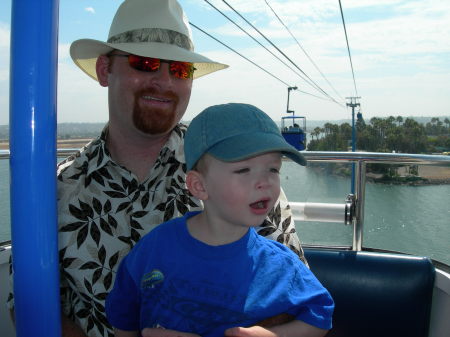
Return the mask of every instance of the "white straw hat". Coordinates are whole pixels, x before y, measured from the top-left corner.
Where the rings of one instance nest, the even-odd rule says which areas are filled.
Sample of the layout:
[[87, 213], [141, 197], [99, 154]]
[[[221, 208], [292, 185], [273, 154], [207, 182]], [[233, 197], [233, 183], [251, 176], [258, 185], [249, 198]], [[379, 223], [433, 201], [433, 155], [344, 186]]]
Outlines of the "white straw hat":
[[106, 54], [115, 49], [142, 56], [194, 63], [195, 71], [193, 77], [196, 78], [228, 67], [227, 65], [215, 62], [206, 57], [194, 52], [192, 35], [187, 18], [177, 0], [125, 0], [118, 9], [111, 25], [107, 42], [90, 39], [82, 39], [74, 41], [70, 48], [70, 54], [75, 64], [91, 77], [97, 81], [96, 68], [96, 63], [98, 56]]

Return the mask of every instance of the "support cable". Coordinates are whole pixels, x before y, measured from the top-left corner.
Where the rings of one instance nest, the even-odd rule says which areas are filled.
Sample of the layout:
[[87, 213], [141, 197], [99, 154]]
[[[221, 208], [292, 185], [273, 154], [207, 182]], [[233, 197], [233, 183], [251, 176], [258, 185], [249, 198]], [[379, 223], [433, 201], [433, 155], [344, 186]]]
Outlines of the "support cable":
[[329, 85], [338, 96], [343, 100], [345, 99], [337, 92], [337, 91], [334, 87], [329, 81], [309, 55], [287, 26], [281, 19], [270, 5], [267, 0], [264, 0], [266, 4], [267, 5], [278, 20], [285, 28], [296, 42], [299, 47], [307, 57], [321, 75], [322, 77]]
[[348, 53], [350, 62], [353, 79], [355, 91], [355, 96], [358, 96], [358, 92], [357, 90], [354, 72], [352, 61], [349, 44], [348, 39], [345, 22], [342, 8], [341, 1], [339, 0], [340, 11], [342, 19], [343, 27], [344, 29], [347, 46]]
[[[268, 74], [288, 87], [292, 86], [279, 78], [260, 66], [251, 60], [234, 49], [223, 42], [216, 38], [199, 27], [193, 23], [189, 22], [191, 26], [192, 26], [198, 30], [211, 38], [217, 42], [224, 46], [238, 55], [254, 65]], [[300, 90], [296, 90], [298, 91], [305, 94], [315, 97], [319, 99], [325, 100], [329, 101], [329, 100], [319, 96]]]
[[310, 80], [306, 82], [314, 87], [317, 90], [321, 92], [326, 96], [328, 97], [334, 102], [338, 104], [343, 106], [342, 104], [338, 102], [313, 81], [309, 76], [282, 51], [271, 41], [261, 32], [251, 23], [236, 10], [225, 0], [222, 0], [225, 4], [239, 16], [248, 24], [254, 29], [268, 42], [290, 62], [303, 74]]
[[211, 3], [207, 0], [203, 0], [206, 2], [217, 11], [221, 14], [243, 32], [257, 43], [266, 50], [274, 57], [277, 59], [287, 67], [298, 76], [305, 81], [307, 81], [302, 75], [297, 72], [290, 66], [286, 63], [260, 42], [238, 24]]

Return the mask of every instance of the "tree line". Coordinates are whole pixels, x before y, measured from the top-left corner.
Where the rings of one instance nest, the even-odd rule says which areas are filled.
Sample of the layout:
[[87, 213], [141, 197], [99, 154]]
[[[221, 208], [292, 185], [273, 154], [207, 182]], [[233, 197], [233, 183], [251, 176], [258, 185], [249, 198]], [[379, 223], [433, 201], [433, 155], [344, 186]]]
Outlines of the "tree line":
[[[380, 152], [417, 153], [439, 153], [450, 151], [450, 121], [448, 117], [441, 121], [439, 118], [433, 118], [425, 124], [421, 124], [411, 118], [395, 117], [391, 116], [386, 118], [372, 117], [368, 124], [362, 118], [357, 120], [355, 124], [356, 128], [356, 145], [357, 151]], [[352, 129], [350, 123], [344, 123], [340, 125], [330, 123], [326, 123], [323, 127], [316, 127], [310, 134], [310, 139], [307, 146], [307, 150], [312, 151], [347, 151], [351, 149]]]

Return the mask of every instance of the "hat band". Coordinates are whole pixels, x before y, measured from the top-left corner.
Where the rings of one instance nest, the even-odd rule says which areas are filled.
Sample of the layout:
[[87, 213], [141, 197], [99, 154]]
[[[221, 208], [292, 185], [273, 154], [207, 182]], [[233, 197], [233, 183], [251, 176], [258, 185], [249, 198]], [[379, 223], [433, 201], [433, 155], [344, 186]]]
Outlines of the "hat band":
[[142, 28], [128, 31], [109, 37], [107, 43], [131, 43], [154, 42], [175, 45], [182, 48], [190, 51], [194, 50], [193, 44], [189, 37], [179, 32], [167, 29], [157, 28]]

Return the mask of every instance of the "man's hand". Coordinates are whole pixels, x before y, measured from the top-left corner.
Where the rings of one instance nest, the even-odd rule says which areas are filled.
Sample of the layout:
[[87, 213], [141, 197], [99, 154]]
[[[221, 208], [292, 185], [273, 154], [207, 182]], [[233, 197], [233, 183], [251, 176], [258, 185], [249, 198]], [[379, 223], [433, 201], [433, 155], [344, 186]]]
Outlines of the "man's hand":
[[65, 337], [87, 337], [87, 336], [82, 329], [78, 325], [63, 314], [61, 316], [62, 332], [62, 336]]
[[177, 331], [168, 329], [156, 328], [146, 328], [142, 330], [142, 337], [200, 337], [202, 336], [196, 334]]

